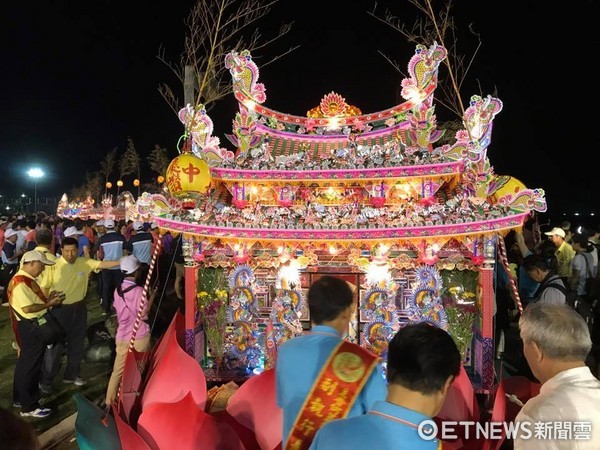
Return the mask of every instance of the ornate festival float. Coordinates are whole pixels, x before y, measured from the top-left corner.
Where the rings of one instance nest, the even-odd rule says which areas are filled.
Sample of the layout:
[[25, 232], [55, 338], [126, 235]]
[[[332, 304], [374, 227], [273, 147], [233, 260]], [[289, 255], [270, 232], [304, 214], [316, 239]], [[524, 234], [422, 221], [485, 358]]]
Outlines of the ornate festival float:
[[[78, 443], [81, 448], [180, 448], [275, 449], [281, 444], [282, 416], [276, 405], [273, 368], [280, 343], [311, 328], [306, 296], [310, 283], [328, 273], [350, 282], [355, 294], [354, 312], [347, 338], [384, 357], [389, 339], [397, 329], [414, 321], [427, 321], [448, 330], [462, 351], [464, 367], [455, 384], [470, 407], [457, 413], [458, 397], [446, 402], [448, 417], [478, 421], [474, 390], [487, 394], [495, 392], [494, 357], [494, 273], [498, 263], [508, 267], [502, 235], [521, 227], [532, 211], [546, 211], [543, 189], [529, 189], [513, 177], [495, 174], [487, 156], [495, 116], [503, 109], [499, 98], [473, 96], [453, 143], [436, 146], [444, 132], [437, 127], [433, 101], [439, 63], [447, 56], [443, 46], [427, 47], [418, 46], [408, 65], [410, 77], [401, 81], [404, 103], [379, 112], [365, 114], [332, 91], [304, 116], [286, 115], [265, 107], [265, 87], [258, 82], [258, 69], [248, 52], [228, 54], [225, 63], [232, 76], [234, 93], [240, 105], [229, 137], [236, 151], [223, 149], [206, 111], [188, 106], [178, 114], [186, 129], [183, 152], [170, 163], [165, 176], [166, 194], [141, 194], [131, 216], [157, 221], [161, 233], [182, 236], [185, 270], [185, 316], [178, 314], [149, 354], [138, 354], [132, 347], [146, 301], [143, 296], [127, 356], [117, 403], [109, 416], [78, 397]], [[492, 419], [501, 421], [505, 406], [495, 407], [506, 399], [498, 386]], [[146, 289], [156, 260], [158, 244], [151, 264]]]
[[239, 105], [229, 139], [236, 151], [223, 149], [205, 110], [187, 106], [178, 114], [187, 131], [184, 151], [170, 163], [165, 181], [172, 198], [144, 194], [138, 203], [141, 212], [153, 215], [162, 233], [183, 234], [186, 269], [185, 349], [199, 361], [210, 376], [220, 367], [224, 373], [245, 373], [273, 365], [277, 346], [284, 340], [311, 328], [305, 293], [312, 282], [324, 274], [335, 274], [351, 283], [356, 297], [354, 318], [348, 330], [348, 338], [383, 356], [389, 339], [397, 328], [414, 321], [429, 321], [449, 331], [463, 351], [464, 363], [476, 389], [489, 390], [494, 384], [494, 264], [507, 262], [501, 236], [521, 226], [532, 211], [547, 210], [542, 189], [529, 189], [513, 177], [495, 174], [487, 155], [494, 117], [503, 109], [499, 98], [473, 96], [453, 144], [435, 146], [445, 131], [438, 129], [433, 101], [439, 63], [446, 57], [446, 49], [436, 44], [429, 49], [419, 45], [408, 66], [410, 77], [401, 81], [404, 103], [367, 115], [333, 91], [303, 117], [279, 112], [267, 108], [265, 86], [258, 82], [259, 70], [248, 52], [231, 52], [224, 61], [232, 76], [234, 93]]
[[[122, 220], [127, 220], [135, 218], [143, 218], [138, 209], [136, 199], [130, 191], [119, 192], [113, 201], [113, 195], [108, 193], [108, 189], [112, 189], [112, 182], [106, 182], [106, 191], [102, 198], [100, 203], [96, 204], [95, 200], [89, 196], [83, 200], [70, 200], [65, 192], [57, 205], [57, 216], [67, 219], [74, 219], [76, 218], [101, 220], [105, 219]], [[139, 186], [139, 180], [135, 179], [134, 182], [135, 187]], [[119, 189], [123, 185], [123, 181], [118, 181], [119, 185]], [[146, 218], [150, 217], [146, 214]]]

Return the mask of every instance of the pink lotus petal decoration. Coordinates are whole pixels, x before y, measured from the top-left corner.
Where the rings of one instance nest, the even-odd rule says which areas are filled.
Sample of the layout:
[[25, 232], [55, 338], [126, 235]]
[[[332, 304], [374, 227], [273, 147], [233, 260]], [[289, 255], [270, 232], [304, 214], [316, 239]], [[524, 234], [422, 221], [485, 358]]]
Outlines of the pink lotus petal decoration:
[[[504, 381], [501, 379], [496, 391], [492, 414], [490, 420], [492, 422], [500, 423], [505, 421], [506, 419], [507, 404], [505, 394]], [[502, 430], [502, 439], [486, 440], [483, 445], [483, 450], [499, 450], [501, 446], [506, 438], [506, 434], [503, 428]]]
[[152, 450], [181, 449], [191, 450], [195, 449], [202, 450], [244, 450], [244, 446], [235, 432], [230, 426], [224, 423], [220, 423], [197, 406], [196, 401], [190, 392], [177, 402], [169, 403], [154, 403], [143, 410], [138, 422], [138, 433], [148, 444]]
[[169, 326], [163, 335], [155, 344], [152, 349], [148, 363], [146, 375], [145, 374], [146, 380], [151, 376], [154, 369], [164, 355], [168, 340], [172, 335], [179, 342], [180, 346], [184, 344], [183, 335], [185, 329], [184, 320], [184, 316], [177, 310]]
[[147, 407], [155, 403], [169, 403], [178, 402], [189, 393], [200, 410], [205, 408], [207, 391], [206, 380], [202, 369], [196, 361], [182, 349], [177, 341], [175, 330], [170, 328], [170, 333], [163, 336], [162, 347], [162, 357], [157, 362], [146, 383], [141, 401], [143, 415]]
[[[540, 383], [531, 382], [527, 377], [521, 376], [512, 376], [504, 379], [504, 385], [505, 393], [509, 395], [514, 395], [521, 403], [525, 404], [530, 399], [538, 395], [541, 387]], [[506, 405], [506, 421], [512, 421], [515, 419], [521, 408], [520, 406], [509, 400]]]
[[276, 404], [275, 369], [269, 369], [258, 375], [252, 377], [243, 384], [229, 400], [226, 409], [229, 414], [241, 424], [255, 432], [257, 441], [263, 450], [273, 450], [282, 440], [283, 418], [282, 411]]
[[478, 421], [480, 417], [478, 405], [474, 390], [470, 379], [463, 366], [461, 366], [459, 374], [450, 387], [444, 404], [441, 411], [438, 413], [437, 417], [443, 420], [466, 421]]
[[116, 410], [116, 409], [113, 405], [112, 410], [119, 436], [119, 440], [121, 444], [122, 448], [129, 450], [150, 450], [150, 448], [140, 435], [129, 426], [120, 416]]
[[126, 356], [124, 368], [121, 382], [120, 401], [119, 410], [123, 418], [127, 424], [134, 426], [141, 411], [140, 398], [139, 393], [142, 388], [142, 375], [140, 371], [140, 365], [147, 361], [149, 354], [146, 352], [142, 353], [132, 349]]

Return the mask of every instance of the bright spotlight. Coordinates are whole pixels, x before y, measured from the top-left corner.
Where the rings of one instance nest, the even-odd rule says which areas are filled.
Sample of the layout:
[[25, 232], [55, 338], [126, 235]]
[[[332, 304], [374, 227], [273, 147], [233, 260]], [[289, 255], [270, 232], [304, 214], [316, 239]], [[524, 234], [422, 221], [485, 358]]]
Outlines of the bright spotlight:
[[29, 169], [27, 173], [28, 176], [35, 179], [40, 178], [42, 178], [45, 174], [43, 170], [39, 168], [35, 167], [30, 169]]

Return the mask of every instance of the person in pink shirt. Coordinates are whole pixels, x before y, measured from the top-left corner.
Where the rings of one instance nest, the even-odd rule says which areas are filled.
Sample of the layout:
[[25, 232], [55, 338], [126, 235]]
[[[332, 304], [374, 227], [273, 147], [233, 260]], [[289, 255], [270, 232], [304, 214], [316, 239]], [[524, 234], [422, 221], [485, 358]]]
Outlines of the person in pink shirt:
[[4, 231], [5, 233], [6, 226], [8, 222], [8, 218], [4, 217], [0, 217], [0, 248], [2, 248], [4, 244], [5, 240]]
[[36, 246], [36, 237], [37, 233], [36, 226], [36, 222], [32, 220], [28, 220], [26, 224], [25, 228], [27, 232], [25, 236], [25, 240], [26, 250], [33, 250]]
[[[116, 344], [116, 355], [111, 376], [108, 384], [105, 402], [107, 406], [115, 402], [122, 376], [126, 357], [136, 318], [139, 310], [144, 288], [137, 283], [144, 283], [141, 277], [140, 262], [133, 254], [121, 258], [120, 266], [125, 278], [115, 291], [113, 305], [115, 309], [118, 324], [115, 338]], [[142, 313], [142, 321], [136, 333], [134, 347], [137, 352], [149, 352], [151, 335], [149, 326], [146, 322], [148, 312], [154, 300], [156, 290], [152, 290], [149, 296], [147, 304]]]

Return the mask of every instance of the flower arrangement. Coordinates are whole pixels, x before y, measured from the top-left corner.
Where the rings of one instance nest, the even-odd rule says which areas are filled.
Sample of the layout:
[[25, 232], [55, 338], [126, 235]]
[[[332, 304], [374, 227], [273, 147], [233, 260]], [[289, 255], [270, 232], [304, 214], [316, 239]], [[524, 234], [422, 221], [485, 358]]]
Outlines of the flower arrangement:
[[225, 334], [227, 315], [227, 309], [228, 291], [225, 289], [226, 285], [226, 278], [223, 269], [217, 268], [201, 268], [198, 273], [198, 286], [197, 303], [198, 309], [203, 326], [210, 354], [215, 358], [218, 367], [223, 359], [225, 352]]
[[478, 309], [476, 305], [478, 276], [477, 272], [469, 270], [445, 270], [440, 273], [444, 281], [444, 285], [449, 286], [444, 290], [443, 299], [448, 322], [448, 331], [453, 338], [460, 352], [464, 362], [466, 359], [468, 349], [472, 341], [473, 333], [473, 325], [478, 313]]
[[458, 306], [447, 306], [445, 308], [448, 324], [448, 331], [452, 337], [460, 352], [463, 362], [465, 361], [467, 355], [466, 354], [473, 337], [473, 326], [475, 317], [475, 313], [471, 310]]

